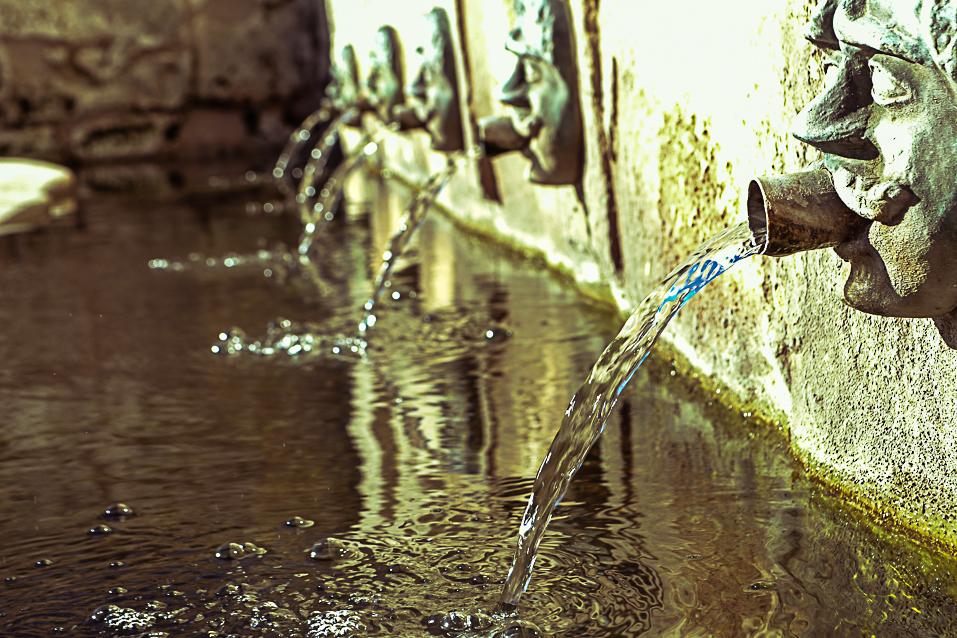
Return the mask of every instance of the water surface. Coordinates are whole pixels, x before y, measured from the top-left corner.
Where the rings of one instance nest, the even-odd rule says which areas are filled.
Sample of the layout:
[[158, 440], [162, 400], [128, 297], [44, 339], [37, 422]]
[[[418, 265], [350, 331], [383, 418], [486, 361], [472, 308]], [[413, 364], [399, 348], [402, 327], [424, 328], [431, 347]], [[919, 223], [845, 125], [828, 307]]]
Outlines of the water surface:
[[[528, 625], [499, 635], [593, 636], [948, 636], [957, 618], [957, 567], [873, 530], [807, 481], [773, 435], [701, 397], [665, 361], [652, 359], [630, 385], [561, 505], [543, 541], [533, 586], [514, 617], [495, 611], [531, 480], [571, 396], [617, 327], [617, 319], [583, 302], [563, 282], [493, 247], [466, 237], [437, 214], [428, 216], [392, 278], [397, 298], [385, 296], [367, 358], [214, 356], [209, 350], [220, 332], [234, 324], [254, 334], [279, 316], [338, 332], [353, 329], [383, 251], [410, 196], [372, 186], [349, 189], [350, 212], [316, 233], [316, 280], [265, 276], [263, 261], [252, 259], [230, 268], [195, 266], [176, 272], [148, 268], [150, 259], [253, 254], [280, 241], [294, 247], [300, 226], [292, 217], [247, 217], [244, 197], [192, 200], [111, 194], [86, 202], [86, 226], [0, 240], [0, 420], [0, 636], [81, 636], [485, 636], [521, 621]], [[116, 522], [100, 516], [114, 502], [129, 503], [137, 516]], [[240, 549], [229, 560], [229, 543], [249, 543], [266, 552]], [[88, 533], [102, 523], [113, 533]]]

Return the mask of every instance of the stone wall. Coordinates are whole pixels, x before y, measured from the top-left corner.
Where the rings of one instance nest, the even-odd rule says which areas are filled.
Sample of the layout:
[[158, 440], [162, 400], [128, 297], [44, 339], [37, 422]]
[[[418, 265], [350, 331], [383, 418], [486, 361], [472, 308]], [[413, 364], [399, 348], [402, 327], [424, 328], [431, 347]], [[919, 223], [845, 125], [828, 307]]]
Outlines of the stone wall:
[[275, 144], [317, 102], [328, 72], [328, 30], [323, 3], [312, 0], [74, 0], [48, 1], [0, 0], [0, 155], [29, 155], [61, 160], [97, 161], [173, 155], [205, 156], [248, 147], [257, 143]]
[[[540, 254], [593, 293], [613, 299], [622, 310], [630, 308], [693, 247], [719, 229], [742, 219], [742, 192], [752, 176], [796, 170], [817, 157], [789, 135], [789, 124], [822, 83], [821, 60], [800, 35], [814, 3], [809, 0], [744, 0], [730, 5], [709, 0], [639, 3], [629, 0], [572, 0], [586, 143], [584, 188], [532, 186], [525, 181], [522, 157], [502, 157], [493, 163], [498, 200], [482, 187], [477, 164], [467, 161], [440, 202], [445, 209], [479, 231]], [[874, 507], [889, 525], [900, 525], [957, 548], [957, 352], [951, 348], [953, 330], [942, 322], [876, 318], [846, 308], [839, 299], [846, 266], [829, 250], [785, 259], [755, 258], [698, 296], [666, 333], [669, 343], [723, 399], [780, 425], [798, 456], [857, 503]], [[416, 63], [415, 46], [424, 36], [421, 16], [436, 3], [446, 9], [457, 27], [459, 66], [472, 72], [460, 82], [464, 110], [473, 118], [503, 111], [495, 99], [514, 62], [502, 48], [509, 28], [509, 0], [419, 0], [397, 3], [386, 0], [328, 0], [335, 49], [352, 42], [366, 60], [378, 25], [394, 24], [403, 40], [407, 73]], [[383, 163], [405, 179], [418, 183], [444, 160], [430, 150], [424, 133], [393, 134], [381, 131]], [[381, 129], [370, 117], [365, 124]]]

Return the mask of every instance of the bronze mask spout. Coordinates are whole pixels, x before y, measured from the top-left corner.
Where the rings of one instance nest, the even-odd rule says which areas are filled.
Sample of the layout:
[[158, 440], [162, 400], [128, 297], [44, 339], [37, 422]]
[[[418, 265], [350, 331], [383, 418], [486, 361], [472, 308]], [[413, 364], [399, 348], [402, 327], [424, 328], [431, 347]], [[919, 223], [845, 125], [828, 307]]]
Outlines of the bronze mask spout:
[[486, 157], [493, 157], [511, 152], [524, 150], [529, 145], [529, 138], [524, 136], [515, 129], [512, 118], [508, 116], [491, 116], [480, 119], [479, 124], [479, 136], [480, 144]]
[[831, 175], [827, 170], [818, 169], [781, 176], [757, 178], [750, 183], [747, 195], [747, 208], [749, 225], [756, 238], [766, 241], [765, 255], [781, 257], [804, 251], [836, 246], [861, 231], [868, 221], [857, 215], [842, 202], [835, 189]]

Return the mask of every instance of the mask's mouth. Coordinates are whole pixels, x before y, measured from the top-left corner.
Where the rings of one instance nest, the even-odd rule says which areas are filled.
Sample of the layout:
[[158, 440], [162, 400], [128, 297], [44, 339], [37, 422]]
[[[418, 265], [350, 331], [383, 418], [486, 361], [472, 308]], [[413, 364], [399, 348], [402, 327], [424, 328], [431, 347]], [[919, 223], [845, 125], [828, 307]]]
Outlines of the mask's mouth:
[[490, 116], [479, 120], [479, 141], [485, 156], [492, 157], [515, 151], [522, 151], [527, 148], [530, 138], [517, 128], [511, 116]]
[[421, 117], [420, 111], [413, 106], [403, 105], [399, 105], [393, 109], [393, 120], [398, 123], [400, 131], [406, 131], [419, 129], [425, 126], [427, 120]]
[[900, 180], [871, 178], [857, 173], [842, 166], [836, 166], [833, 170], [834, 188], [843, 202], [861, 217], [889, 226], [894, 226], [901, 222], [906, 211], [920, 201], [911, 188]]
[[862, 218], [844, 204], [836, 191], [831, 175], [827, 170], [819, 169], [784, 176], [756, 178], [749, 185], [747, 196], [747, 209], [749, 225], [756, 239], [766, 245], [763, 254], [770, 256], [785, 256], [804, 251], [837, 246], [866, 231], [869, 221]]

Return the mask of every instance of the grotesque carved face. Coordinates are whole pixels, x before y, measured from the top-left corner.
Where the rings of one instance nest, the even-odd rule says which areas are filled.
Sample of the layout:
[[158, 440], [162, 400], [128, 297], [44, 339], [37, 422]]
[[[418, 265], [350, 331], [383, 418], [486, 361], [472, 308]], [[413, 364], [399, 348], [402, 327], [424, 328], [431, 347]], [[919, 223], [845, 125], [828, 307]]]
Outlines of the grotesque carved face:
[[448, 14], [442, 8], [435, 8], [426, 16], [430, 27], [430, 37], [427, 46], [419, 48], [418, 52], [422, 57], [422, 63], [409, 89], [409, 94], [413, 101], [416, 123], [425, 127], [432, 139], [432, 146], [435, 150], [448, 151], [462, 150], [464, 146], [456, 67]]
[[340, 58], [332, 67], [332, 80], [326, 89], [326, 93], [332, 105], [337, 109], [343, 111], [358, 104], [360, 97], [360, 84], [357, 58], [353, 45], [346, 45], [341, 52]]
[[390, 26], [384, 26], [378, 29], [375, 46], [371, 55], [371, 66], [367, 83], [369, 94], [368, 98], [371, 107], [375, 109], [384, 122], [393, 122], [395, 109], [404, 102], [403, 83], [404, 84], [398, 35], [394, 28]]
[[507, 48], [517, 56], [516, 65], [503, 88], [502, 102], [512, 107], [512, 125], [516, 133], [528, 142], [522, 152], [530, 161], [529, 178], [532, 182], [546, 184], [572, 184], [580, 181], [583, 147], [575, 46], [565, 0], [515, 0], [516, 24], [510, 35]]
[[825, 0], [819, 7], [808, 36], [816, 45], [829, 50], [824, 91], [800, 113], [795, 136], [825, 152], [825, 166], [831, 171], [838, 194], [847, 206], [869, 222], [857, 236], [837, 247], [836, 252], [851, 265], [845, 288], [845, 302], [857, 309], [874, 314], [905, 317], [939, 317], [957, 309], [957, 82], [957, 55], [953, 46], [957, 29], [957, 0]]

